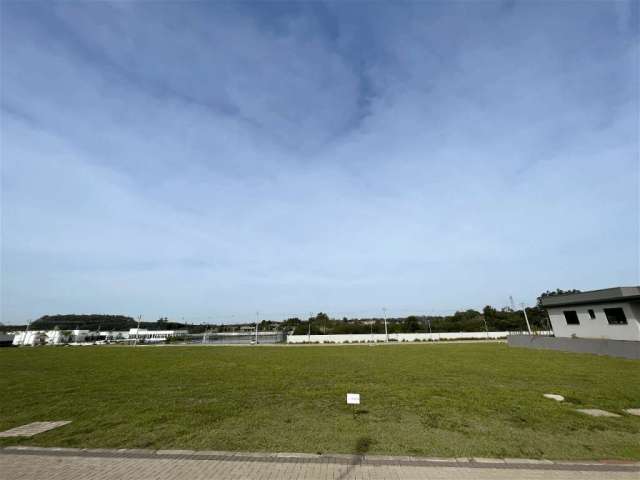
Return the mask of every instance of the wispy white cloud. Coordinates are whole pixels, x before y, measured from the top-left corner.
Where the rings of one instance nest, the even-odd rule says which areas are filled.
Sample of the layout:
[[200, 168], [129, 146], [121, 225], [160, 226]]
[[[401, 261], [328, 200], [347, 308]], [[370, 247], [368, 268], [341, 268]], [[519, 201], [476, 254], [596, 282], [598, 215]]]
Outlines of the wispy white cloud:
[[384, 304], [399, 311], [499, 304], [511, 294], [530, 302], [543, 289], [559, 287], [592, 288], [638, 282], [638, 28], [620, 29], [614, 7], [604, 4], [549, 6], [517, 3], [512, 9], [485, 3], [474, 6], [434, 4], [397, 6], [296, 6], [272, 16], [266, 7], [146, 4], [2, 5], [2, 321], [16, 321], [46, 313], [96, 311], [199, 317], [255, 311], [302, 314], [310, 310], [373, 311]]

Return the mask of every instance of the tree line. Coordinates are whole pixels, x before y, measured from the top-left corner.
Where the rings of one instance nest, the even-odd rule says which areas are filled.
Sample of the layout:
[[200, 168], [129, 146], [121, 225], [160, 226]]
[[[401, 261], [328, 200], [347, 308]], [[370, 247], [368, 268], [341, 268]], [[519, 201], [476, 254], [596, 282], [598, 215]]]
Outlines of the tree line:
[[[413, 333], [420, 332], [429, 333], [452, 332], [503, 331], [525, 331], [527, 327], [523, 311], [507, 307], [499, 309], [486, 305], [481, 312], [473, 309], [458, 311], [451, 315], [440, 316], [426, 315], [412, 315], [405, 317], [387, 318], [387, 333]], [[290, 318], [282, 323], [283, 327], [298, 335], [311, 334], [315, 335], [328, 334], [355, 334], [384, 333], [384, 318], [333, 319], [323, 312], [305, 320], [298, 318]], [[579, 290], [565, 290], [557, 289], [553, 291], [547, 290], [538, 297], [535, 307], [527, 307], [526, 311], [530, 326], [535, 330], [550, 330], [551, 328], [546, 311], [542, 306], [542, 299], [549, 296], [571, 293], [579, 293]]]
[[[522, 310], [515, 310], [509, 307], [497, 309], [487, 304], [481, 312], [473, 309], [458, 311], [451, 315], [410, 315], [406, 317], [387, 318], [388, 333], [443, 332], [506, 331], [527, 330]], [[325, 313], [321, 312], [307, 319], [290, 318], [283, 321], [263, 320], [258, 324], [259, 331], [274, 330], [284, 330], [298, 335], [309, 334], [355, 334], [384, 333], [384, 319], [379, 317], [351, 319], [344, 317], [340, 319], [331, 318]], [[77, 329], [97, 331], [126, 331], [139, 325], [133, 317], [121, 315], [86, 314], [68, 314], [66, 315], [45, 315], [34, 321], [30, 328], [36, 330], [72, 330]], [[176, 330], [188, 328], [191, 333], [201, 333], [205, 331], [222, 332], [236, 331], [240, 326], [256, 325], [254, 323], [229, 325], [191, 324], [171, 321], [166, 317], [160, 317], [156, 322], [142, 321], [139, 327], [150, 330]], [[579, 290], [559, 290], [547, 291], [538, 296], [536, 306], [525, 308], [532, 328], [538, 330], [550, 329], [547, 314], [541, 304], [542, 299], [548, 296], [570, 293], [578, 293]], [[7, 325], [0, 325], [0, 331], [5, 331], [25, 328], [25, 326]]]
[[[526, 323], [522, 311], [516, 311], [509, 308], [499, 310], [487, 305], [482, 312], [471, 309], [456, 312], [452, 315], [443, 316], [423, 315], [412, 315], [405, 317], [394, 317], [386, 319], [388, 333], [417, 333], [461, 332], [494, 331], [515, 331], [526, 330]], [[298, 318], [290, 318], [283, 323], [284, 327], [288, 327], [297, 335], [304, 335], [310, 333], [314, 335], [331, 334], [357, 334], [384, 333], [385, 318], [337, 319], [330, 318], [322, 312], [304, 321]], [[541, 330], [548, 330], [548, 320], [545, 311], [535, 308], [527, 308], [527, 313], [532, 329]]]

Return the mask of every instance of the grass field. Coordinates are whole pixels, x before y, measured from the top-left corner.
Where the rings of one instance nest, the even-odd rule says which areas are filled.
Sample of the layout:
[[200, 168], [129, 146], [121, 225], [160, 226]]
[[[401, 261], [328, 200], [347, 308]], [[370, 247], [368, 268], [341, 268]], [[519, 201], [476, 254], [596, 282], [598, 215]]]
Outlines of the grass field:
[[[640, 362], [587, 355], [509, 348], [504, 344], [466, 344], [293, 347], [89, 347], [0, 349], [0, 430], [39, 420], [73, 420], [70, 425], [27, 439], [0, 439], [0, 446], [23, 444], [49, 446], [123, 448], [178, 448], [220, 450], [367, 453], [457, 457], [469, 456], [565, 459], [640, 459], [640, 417], [594, 418], [575, 412], [573, 408], [601, 408], [620, 413], [623, 408], [640, 407]], [[360, 392], [363, 402], [356, 417], [344, 402], [346, 392]], [[542, 393], [560, 393], [568, 398], [562, 405], [542, 397]]]

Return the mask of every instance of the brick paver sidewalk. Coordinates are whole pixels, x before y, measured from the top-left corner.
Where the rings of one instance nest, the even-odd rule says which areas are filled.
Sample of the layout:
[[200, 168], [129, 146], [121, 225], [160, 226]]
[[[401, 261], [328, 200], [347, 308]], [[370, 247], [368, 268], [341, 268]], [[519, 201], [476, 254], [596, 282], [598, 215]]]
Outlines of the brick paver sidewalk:
[[356, 480], [401, 479], [451, 480], [456, 479], [500, 480], [585, 479], [637, 480], [640, 476], [640, 463], [611, 463], [586, 462], [580, 463], [499, 459], [430, 459], [403, 457], [246, 453], [136, 450], [64, 449], [28, 447], [7, 447], [0, 450], [0, 475], [6, 480], [98, 480], [143, 479], [166, 480], [189, 479], [197, 480], [216, 479], [293, 480], [306, 479]]

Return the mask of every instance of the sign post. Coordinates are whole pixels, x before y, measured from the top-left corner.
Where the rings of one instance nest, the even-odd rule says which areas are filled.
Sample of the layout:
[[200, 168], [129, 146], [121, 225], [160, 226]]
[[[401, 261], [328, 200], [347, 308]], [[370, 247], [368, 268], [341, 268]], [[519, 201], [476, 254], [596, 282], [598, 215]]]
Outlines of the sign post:
[[356, 405], [360, 405], [360, 394], [356, 393], [347, 393], [347, 404], [353, 406], [353, 416], [355, 419], [356, 415]]

